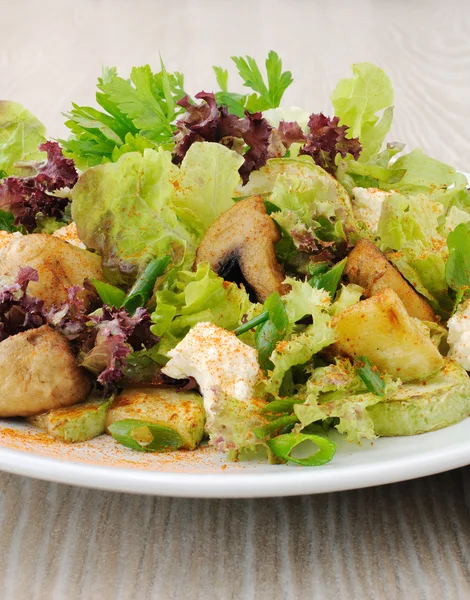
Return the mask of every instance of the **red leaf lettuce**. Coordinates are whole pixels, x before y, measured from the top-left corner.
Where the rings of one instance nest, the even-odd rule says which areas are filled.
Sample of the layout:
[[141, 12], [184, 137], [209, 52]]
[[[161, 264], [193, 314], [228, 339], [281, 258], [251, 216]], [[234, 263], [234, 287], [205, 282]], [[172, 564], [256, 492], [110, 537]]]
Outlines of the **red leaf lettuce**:
[[64, 157], [61, 148], [57, 142], [48, 141], [39, 146], [39, 150], [47, 152], [47, 160], [44, 164], [36, 162], [28, 163], [28, 167], [36, 172], [35, 176], [23, 177], [8, 177], [0, 180], [0, 209], [12, 213], [15, 218], [14, 224], [17, 226], [22, 225], [29, 233], [37, 229], [37, 216], [60, 218], [64, 215], [64, 211], [70, 200], [50, 194], [65, 187], [73, 187], [79, 177], [74, 165], [73, 161]]

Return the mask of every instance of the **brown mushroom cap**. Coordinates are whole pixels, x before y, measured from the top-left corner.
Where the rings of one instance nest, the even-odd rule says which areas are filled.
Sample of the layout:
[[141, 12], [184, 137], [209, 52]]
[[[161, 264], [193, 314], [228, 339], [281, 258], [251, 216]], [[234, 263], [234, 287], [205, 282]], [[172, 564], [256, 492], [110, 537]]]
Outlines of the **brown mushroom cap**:
[[[20, 267], [28, 266], [37, 270], [39, 275], [39, 281], [30, 283], [27, 293], [44, 301], [46, 308], [54, 304], [59, 305], [68, 298], [67, 289], [72, 286], [82, 286], [85, 278], [103, 279], [100, 256], [74, 246], [56, 237], [45, 234], [32, 234], [17, 237], [12, 236], [7, 245], [1, 249], [0, 258], [0, 275], [15, 277]], [[90, 295], [85, 291], [84, 295], [86, 301]]]
[[272, 293], [276, 291], [282, 294], [288, 292], [288, 287], [283, 283], [285, 276], [282, 269], [277, 260], [274, 250], [274, 245], [280, 238], [280, 234], [274, 222], [267, 213], [263, 199], [257, 195], [238, 202], [232, 207], [221, 215], [206, 232], [199, 246], [196, 257], [196, 265], [203, 262], [208, 262], [213, 270], [219, 273], [227, 263], [236, 259], [246, 282], [253, 290], [259, 301], [263, 302]]
[[364, 288], [364, 296], [369, 297], [374, 296], [387, 289], [393, 290], [399, 297], [410, 316], [429, 321], [436, 321], [437, 317], [425, 299], [420, 296], [387, 259], [385, 255], [371, 242], [365, 239], [361, 239], [350, 253], [348, 257], [344, 273], [350, 282], [358, 285]]
[[64, 336], [46, 325], [36, 329], [31, 329], [8, 338], [0, 343], [0, 417], [31, 416], [56, 408], [70, 406], [84, 400], [91, 390], [91, 380], [85, 369], [77, 366], [77, 362]]

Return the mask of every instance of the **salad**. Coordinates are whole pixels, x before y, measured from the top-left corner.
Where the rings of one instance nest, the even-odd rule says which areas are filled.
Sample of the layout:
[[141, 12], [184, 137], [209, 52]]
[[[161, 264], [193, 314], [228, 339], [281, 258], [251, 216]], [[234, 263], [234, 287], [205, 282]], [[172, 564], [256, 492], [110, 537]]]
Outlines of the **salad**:
[[393, 119], [393, 86], [384, 71], [370, 63], [354, 64], [351, 76], [338, 82], [331, 97], [334, 112], [329, 116], [282, 104], [282, 96], [294, 79], [273, 50], [266, 59], [266, 76], [252, 57], [232, 57], [247, 94], [230, 92], [227, 69], [214, 67], [219, 90], [187, 95], [182, 74], [136, 66], [126, 80], [113, 68], [105, 68], [98, 82], [95, 107], [74, 105], [65, 118], [71, 136], [66, 140], [48, 140], [44, 125], [23, 106], [6, 100], [0, 106], [0, 418], [21, 417], [64, 442], [84, 442], [105, 433], [126, 447], [142, 452], [195, 451], [204, 440], [234, 461], [262, 451], [270, 461], [316, 466], [329, 462], [335, 454], [332, 429], [356, 443], [382, 436], [415, 435], [448, 426], [470, 415], [470, 199], [465, 175], [415, 149], [406, 153], [404, 143], [385, 142]]

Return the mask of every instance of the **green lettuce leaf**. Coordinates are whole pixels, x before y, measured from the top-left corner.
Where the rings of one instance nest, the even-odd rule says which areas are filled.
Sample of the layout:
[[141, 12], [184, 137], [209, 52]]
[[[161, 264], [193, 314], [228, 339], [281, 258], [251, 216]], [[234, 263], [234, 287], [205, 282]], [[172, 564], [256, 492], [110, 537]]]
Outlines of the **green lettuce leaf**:
[[322, 290], [314, 290], [317, 295], [317, 303], [311, 312], [313, 324], [308, 326], [302, 331], [298, 333], [293, 333], [290, 337], [278, 343], [270, 358], [274, 368], [268, 374], [268, 379], [266, 383], [266, 391], [274, 395], [278, 394], [286, 375], [293, 366], [309, 364], [316, 353], [335, 342], [335, 336], [331, 326], [331, 318], [327, 311], [329, 300], [328, 294]]
[[356, 186], [377, 188], [387, 190], [393, 190], [405, 195], [413, 195], [423, 193], [430, 195], [434, 200], [448, 206], [452, 200], [457, 201], [459, 196], [463, 196], [466, 184], [466, 177], [452, 167], [425, 155], [421, 149], [416, 149], [398, 158], [395, 162], [391, 162], [390, 158], [402, 150], [404, 145], [396, 144], [389, 144], [386, 150], [377, 157], [365, 162], [356, 161], [349, 157], [339, 161], [336, 176], [349, 192]]
[[261, 439], [255, 435], [254, 430], [267, 424], [267, 418], [262, 414], [262, 410], [266, 403], [262, 400], [255, 398], [243, 402], [219, 393], [217, 399], [211, 407], [211, 413], [206, 424], [206, 428], [209, 434], [212, 445], [216, 446], [219, 451], [227, 453], [230, 460], [237, 460], [242, 452], [253, 452], [261, 445], [265, 445], [265, 440]]
[[463, 210], [454, 205], [452, 205], [448, 211], [445, 220], [442, 230], [443, 235], [447, 237], [449, 233], [455, 229], [459, 225], [463, 223], [470, 223], [470, 213], [465, 210]]
[[358, 285], [349, 283], [351, 284], [342, 285], [335, 298], [329, 310], [331, 315], [336, 315], [359, 302], [363, 293], [363, 288]]
[[[352, 66], [353, 78], [340, 80], [332, 94], [331, 99], [334, 107], [335, 115], [339, 117], [341, 124], [350, 127], [349, 137], [358, 137], [363, 147], [359, 160], [362, 162], [366, 162], [377, 155], [391, 126], [393, 115], [393, 109], [392, 105], [394, 96], [391, 81], [382, 69], [370, 63], [357, 63]], [[384, 112], [379, 116], [380, 111]]]
[[397, 184], [387, 183], [384, 185], [384, 189], [395, 189], [404, 193], [409, 193], [430, 192], [438, 188], [446, 188], [452, 185], [456, 187], [461, 187], [466, 185], [466, 177], [462, 174], [457, 172], [454, 168], [428, 156], [419, 148], [399, 158], [388, 168], [393, 172], [405, 171], [404, 175]]
[[378, 233], [381, 243], [381, 250], [389, 249], [400, 250], [406, 246], [420, 242], [423, 247], [430, 247], [436, 243], [444, 241], [438, 231], [440, 220], [445, 212], [444, 207], [439, 203], [432, 200], [424, 194], [406, 197], [400, 194], [393, 194], [384, 200], [378, 227]]
[[18, 162], [38, 160], [46, 159], [46, 153], [38, 151], [38, 146], [45, 141], [46, 130], [44, 125], [34, 116], [20, 104], [12, 101], [0, 101], [0, 170], [9, 175], [20, 175], [24, 174], [20, 168], [15, 168], [14, 164]]
[[276, 128], [278, 127], [281, 121], [292, 122], [297, 122], [303, 131], [307, 133], [308, 129], [309, 113], [301, 108], [293, 106], [294, 107], [280, 107], [267, 110], [263, 112], [263, 116], [268, 122], [272, 126]]
[[447, 243], [449, 251], [449, 256], [445, 268], [445, 275], [446, 281], [450, 288], [456, 292], [456, 297], [455, 308], [469, 292], [470, 288], [470, 225], [466, 223], [462, 223], [453, 231], [449, 235], [447, 239]]
[[446, 257], [445, 248], [439, 253], [434, 253], [433, 249], [425, 248], [417, 243], [413, 247], [408, 247], [401, 251], [392, 253], [387, 253], [387, 257], [400, 272], [405, 279], [414, 287], [416, 291], [427, 299], [434, 310], [444, 318], [447, 318], [453, 304], [448, 294], [448, 290], [445, 277], [445, 269]]
[[72, 217], [76, 223], [80, 238], [88, 246], [101, 254], [106, 278], [113, 284], [130, 284], [151, 259], [171, 253], [179, 258], [184, 255], [188, 265], [195, 256], [196, 239], [190, 231], [190, 223], [186, 224], [177, 216], [173, 200], [174, 187], [172, 183], [179, 170], [171, 163], [171, 154], [163, 150], [145, 149], [143, 155], [139, 153], [124, 154], [116, 163], [109, 163], [90, 168], [81, 175], [73, 190]]
[[[380, 402], [383, 398], [367, 391], [365, 384], [358, 375], [354, 365], [347, 359], [339, 359], [335, 364], [315, 369], [306, 385], [306, 399], [304, 403], [295, 405], [294, 411], [300, 421], [299, 429], [302, 429], [315, 422], [334, 418], [336, 429], [347, 436], [348, 440], [358, 443], [363, 439], [375, 439], [376, 435], [373, 420], [367, 410], [368, 407]], [[399, 385], [386, 378], [385, 394], [387, 395]]]
[[295, 324], [306, 316], [316, 314], [321, 306], [328, 308], [330, 301], [329, 294], [323, 290], [313, 288], [308, 282], [297, 279], [291, 277], [287, 277], [284, 282], [289, 285], [291, 289], [282, 298], [289, 322], [289, 324], [286, 335], [290, 335], [295, 330]]
[[243, 189], [243, 195], [270, 194], [270, 202], [279, 209], [271, 214], [284, 233], [284, 239], [293, 244], [299, 252], [307, 251], [311, 255], [321, 253], [324, 249], [335, 248], [337, 244], [343, 245], [357, 228], [349, 195], [336, 179], [314, 163], [310, 156], [297, 159], [270, 159], [265, 167], [251, 174], [249, 182]]
[[433, 308], [444, 317], [452, 307], [445, 275], [445, 269], [448, 253], [441, 226], [446, 212], [444, 205], [425, 194], [406, 196], [395, 193], [385, 199], [383, 205], [378, 227], [379, 245], [383, 251], [396, 250], [387, 256], [415, 289], [429, 300]]
[[175, 190], [174, 203], [179, 210], [179, 214], [184, 216], [185, 222], [193, 224], [196, 230], [202, 233], [215, 221], [220, 214], [232, 206], [235, 189], [241, 182], [238, 170], [244, 161], [242, 156], [218, 143], [196, 142], [189, 149], [182, 163], [175, 182]]
[[151, 317], [154, 324], [151, 328], [153, 334], [161, 337], [160, 341], [156, 348], [156, 352], [162, 357], [166, 357], [169, 351], [175, 347], [178, 342], [182, 340], [191, 327], [200, 322], [211, 322], [228, 330], [234, 329], [241, 324], [243, 316], [252, 313], [253, 306], [244, 288], [240, 288], [234, 283], [228, 283], [211, 270], [208, 263], [200, 263], [196, 272], [188, 271], [181, 271], [177, 274], [171, 289], [158, 290], [155, 295], [156, 307]]

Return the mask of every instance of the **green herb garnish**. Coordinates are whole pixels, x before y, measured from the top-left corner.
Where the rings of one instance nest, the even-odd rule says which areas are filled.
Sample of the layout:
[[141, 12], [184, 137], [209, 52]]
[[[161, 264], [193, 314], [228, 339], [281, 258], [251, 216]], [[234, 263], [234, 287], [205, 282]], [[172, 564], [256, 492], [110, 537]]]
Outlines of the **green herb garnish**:
[[377, 371], [377, 369], [366, 356], [360, 356], [359, 359], [363, 364], [362, 366], [358, 366], [356, 369], [358, 375], [364, 383], [369, 391], [374, 394], [381, 397], [385, 397], [385, 383]]

